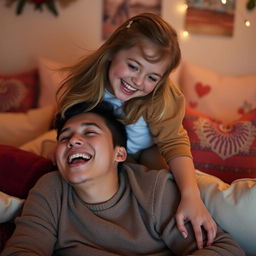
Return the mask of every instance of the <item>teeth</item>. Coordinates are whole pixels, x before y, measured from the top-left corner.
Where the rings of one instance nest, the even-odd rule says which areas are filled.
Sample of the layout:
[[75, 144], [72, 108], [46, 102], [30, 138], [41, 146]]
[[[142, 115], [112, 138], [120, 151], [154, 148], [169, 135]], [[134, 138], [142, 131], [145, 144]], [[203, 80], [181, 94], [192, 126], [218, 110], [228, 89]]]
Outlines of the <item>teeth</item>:
[[124, 86], [129, 90], [133, 91], [137, 91], [137, 89], [131, 86], [124, 81], [123, 82]]
[[71, 162], [75, 159], [81, 158], [86, 160], [90, 160], [91, 158], [92, 157], [86, 154], [78, 153], [75, 154], [70, 156], [69, 155], [68, 163], [73, 163]]

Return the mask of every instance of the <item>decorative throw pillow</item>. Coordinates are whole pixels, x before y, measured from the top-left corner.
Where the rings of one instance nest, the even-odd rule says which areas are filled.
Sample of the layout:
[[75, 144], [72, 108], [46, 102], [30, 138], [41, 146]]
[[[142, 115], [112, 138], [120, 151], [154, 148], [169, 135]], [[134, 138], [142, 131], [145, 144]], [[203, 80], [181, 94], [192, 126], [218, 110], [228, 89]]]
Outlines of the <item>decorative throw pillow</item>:
[[256, 107], [256, 75], [222, 76], [205, 68], [200, 67], [185, 61], [182, 64], [180, 76], [180, 86], [185, 96], [188, 106], [217, 120], [228, 123], [237, 120], [243, 115]]
[[[5, 244], [12, 234], [14, 230], [15, 226], [11, 219], [9, 219], [19, 214], [23, 201], [27, 196], [30, 190], [35, 184], [40, 177], [46, 173], [51, 171], [55, 169], [51, 161], [35, 154], [17, 148], [12, 146], [0, 145], [0, 208], [3, 212], [0, 219], [0, 253], [3, 248]], [[3, 223], [3, 221], [7, 221]]]
[[64, 73], [60, 71], [60, 68], [64, 66], [64, 64], [42, 57], [41, 56], [38, 60], [39, 71], [40, 79], [40, 92], [38, 104], [40, 108], [41, 107], [51, 104], [55, 104], [56, 102], [56, 93], [61, 84], [61, 83], [65, 77]]
[[0, 75], [0, 112], [24, 112], [32, 108], [36, 107], [38, 98], [39, 84], [39, 78], [37, 69], [33, 69], [22, 73], [9, 75]]
[[0, 144], [3, 144], [16, 146], [20, 146], [25, 143], [34, 139], [40, 135], [48, 131], [51, 126], [55, 111], [55, 107], [52, 105], [50, 105], [45, 107], [41, 108], [32, 109], [25, 113], [13, 113], [8, 112], [0, 113]]
[[0, 191], [9, 195], [23, 199], [27, 197], [29, 191], [34, 185], [39, 178], [44, 174], [54, 169], [52, 162], [48, 159], [42, 157], [30, 152], [25, 151], [15, 147], [6, 145], [0, 145]]
[[57, 144], [56, 142], [57, 134], [56, 130], [55, 130], [51, 129], [53, 130], [48, 131], [40, 136], [33, 140], [28, 142], [18, 148], [31, 152], [32, 152], [38, 155], [48, 158], [55, 150]]
[[216, 176], [224, 181], [229, 183], [236, 179], [243, 178], [256, 178], [256, 109], [246, 114], [240, 119], [231, 123], [227, 124], [212, 119], [190, 108], [187, 108], [185, 117], [183, 121], [184, 128], [186, 129], [190, 138], [191, 145], [191, 149], [195, 166], [197, 169]]
[[256, 212], [256, 179], [239, 179], [229, 184], [225, 183], [216, 177], [196, 170], [196, 177], [202, 199], [213, 217], [222, 229], [231, 234], [234, 238], [245, 251], [247, 256], [255, 256], [256, 248], [255, 238], [256, 236], [256, 224], [255, 220]]
[[0, 223], [3, 223], [12, 220], [17, 216], [18, 216], [22, 207], [24, 200], [16, 197], [14, 197], [0, 191]]

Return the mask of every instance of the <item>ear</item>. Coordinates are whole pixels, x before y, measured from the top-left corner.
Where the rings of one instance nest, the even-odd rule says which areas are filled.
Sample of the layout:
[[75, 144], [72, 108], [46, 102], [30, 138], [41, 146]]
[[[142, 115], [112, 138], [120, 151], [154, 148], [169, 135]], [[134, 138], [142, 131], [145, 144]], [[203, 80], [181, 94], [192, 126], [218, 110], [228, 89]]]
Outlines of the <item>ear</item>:
[[126, 160], [127, 156], [127, 152], [125, 148], [121, 146], [117, 146], [116, 149], [116, 153], [115, 160], [118, 162], [124, 162]]

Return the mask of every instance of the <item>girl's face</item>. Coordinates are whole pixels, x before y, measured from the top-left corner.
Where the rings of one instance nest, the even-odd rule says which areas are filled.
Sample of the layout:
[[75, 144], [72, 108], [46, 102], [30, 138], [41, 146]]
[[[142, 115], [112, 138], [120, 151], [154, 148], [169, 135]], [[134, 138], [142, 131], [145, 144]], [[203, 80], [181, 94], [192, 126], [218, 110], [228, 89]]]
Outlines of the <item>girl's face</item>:
[[[128, 49], [119, 50], [113, 58], [109, 70], [109, 76], [110, 88], [108, 88], [119, 100], [126, 101], [132, 98], [145, 96], [152, 92], [159, 82], [164, 74], [167, 68], [168, 62], [168, 58], [163, 58], [156, 62], [150, 62], [144, 57], [140, 47], [136, 46]], [[150, 59], [151, 56], [153, 59], [156, 54], [156, 47], [148, 42], [143, 49], [144, 54]]]

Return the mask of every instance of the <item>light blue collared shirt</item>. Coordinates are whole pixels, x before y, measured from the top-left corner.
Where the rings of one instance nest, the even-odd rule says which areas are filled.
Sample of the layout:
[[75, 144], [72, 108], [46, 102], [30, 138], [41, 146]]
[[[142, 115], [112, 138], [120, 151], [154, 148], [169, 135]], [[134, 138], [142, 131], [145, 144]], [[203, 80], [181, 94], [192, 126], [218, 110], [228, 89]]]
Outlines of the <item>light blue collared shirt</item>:
[[[132, 124], [126, 125], [126, 130], [128, 138], [127, 145], [127, 150], [129, 154], [134, 154], [153, 145], [154, 144], [151, 133], [147, 124], [143, 117], [140, 117], [136, 122]], [[124, 102], [116, 98], [116, 97], [106, 90], [105, 91], [104, 96], [104, 100], [112, 104], [114, 108], [115, 114], [122, 116], [123, 114], [122, 109], [122, 105]]]

